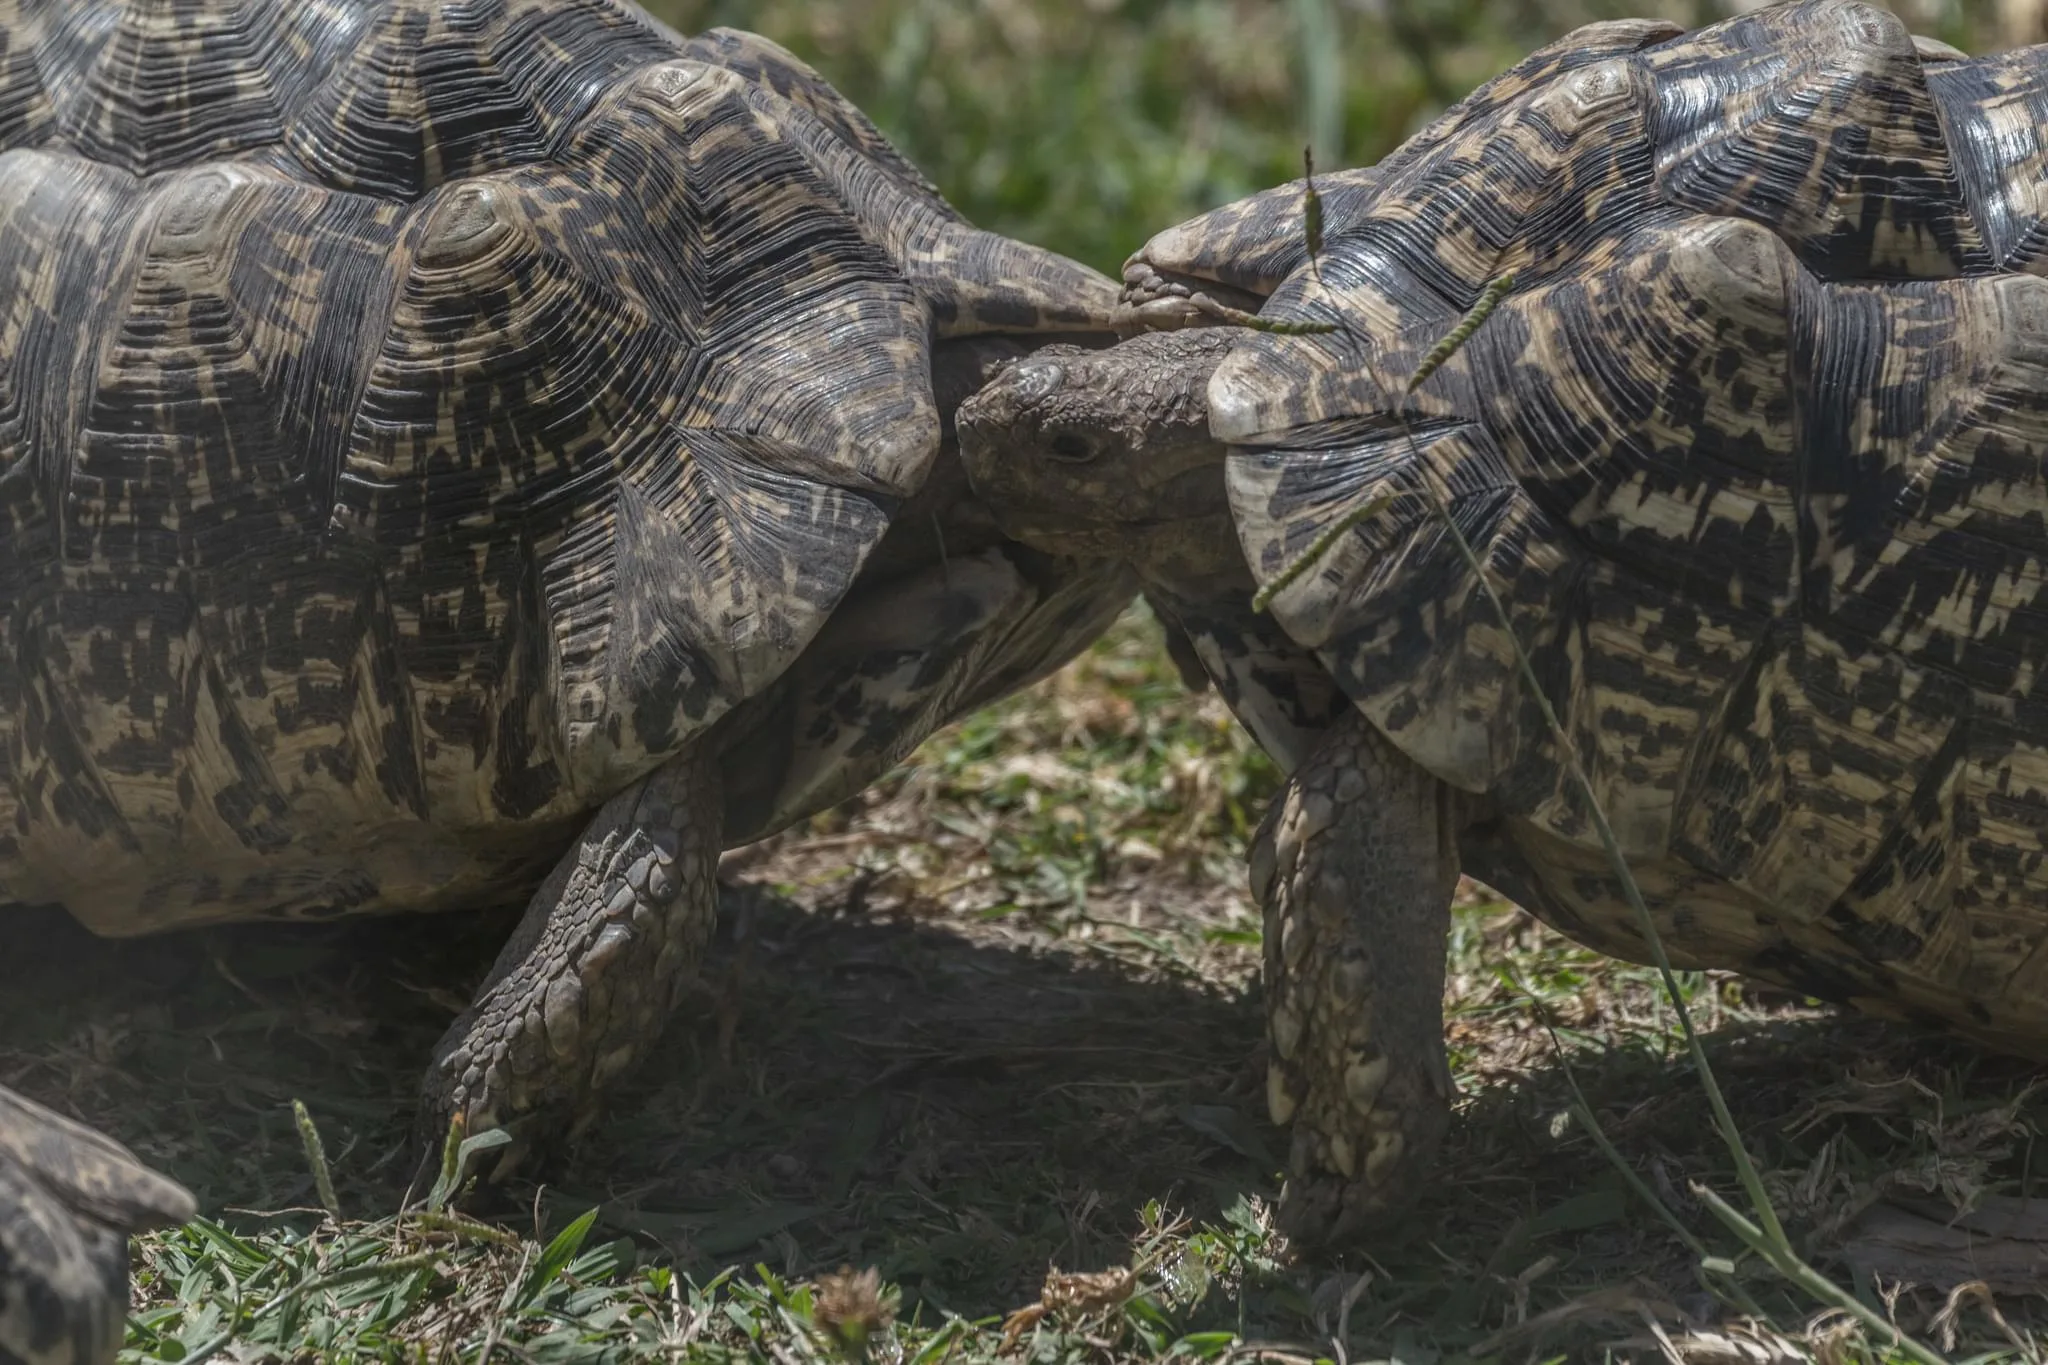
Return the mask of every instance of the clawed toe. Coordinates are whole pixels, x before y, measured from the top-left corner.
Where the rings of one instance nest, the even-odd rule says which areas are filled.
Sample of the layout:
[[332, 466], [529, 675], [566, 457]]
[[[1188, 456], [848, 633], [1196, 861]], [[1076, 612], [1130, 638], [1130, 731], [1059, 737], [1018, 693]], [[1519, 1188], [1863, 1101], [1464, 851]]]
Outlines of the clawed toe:
[[[1362, 1140], [1324, 1139], [1306, 1129], [1296, 1129], [1292, 1170], [1281, 1197], [1277, 1222], [1292, 1244], [1304, 1250], [1340, 1248], [1398, 1220], [1416, 1204], [1426, 1187], [1433, 1151], [1424, 1145], [1411, 1149], [1400, 1130], [1390, 1130]], [[1352, 1169], [1347, 1174], [1332, 1157], [1331, 1142], [1337, 1143], [1336, 1155], [1349, 1160]]]

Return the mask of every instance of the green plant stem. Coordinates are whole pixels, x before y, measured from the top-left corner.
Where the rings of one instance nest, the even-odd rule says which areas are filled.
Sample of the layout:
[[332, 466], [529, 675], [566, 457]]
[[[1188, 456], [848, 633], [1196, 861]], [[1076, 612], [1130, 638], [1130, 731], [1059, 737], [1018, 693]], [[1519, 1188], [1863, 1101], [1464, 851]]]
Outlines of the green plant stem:
[[1805, 1262], [1788, 1246], [1751, 1222], [1713, 1190], [1698, 1182], [1691, 1182], [1691, 1190], [1715, 1216], [1751, 1250], [1772, 1266], [1779, 1274], [1817, 1298], [1843, 1311], [1914, 1359], [1928, 1365], [1950, 1365], [1945, 1357], [1903, 1333], [1898, 1327]]
[[1253, 612], [1264, 612], [1276, 595], [1306, 573], [1346, 531], [1384, 510], [1393, 501], [1389, 495], [1371, 500], [1347, 514], [1322, 533], [1300, 554], [1256, 592], [1251, 601]]
[[[1447, 507], [1424, 478], [1436, 509], [1507, 636], [1522, 682], [1540, 709], [1569, 775], [1585, 802], [1603, 849], [1621, 883], [1624, 894], [1679, 1019], [1688, 1050], [1703, 1085], [1719, 1131], [1735, 1163], [1739, 1179], [1767, 1235], [1790, 1251], [1790, 1243], [1746, 1148], [1703, 1047], [1658, 930], [1603, 809], [1578, 758], [1576, 749], [1542, 688], [1505, 607], [1485, 573], [1484, 566]], [[1419, 460], [1419, 449], [1403, 418], [1402, 427]]]
[[511, 1248], [522, 1245], [522, 1239], [517, 1235], [460, 1215], [422, 1211], [405, 1216], [415, 1227], [426, 1231], [443, 1233], [461, 1239], [484, 1242], [492, 1245]]
[[[1532, 663], [1515, 630], [1513, 620], [1486, 573], [1484, 565], [1446, 503], [1423, 471], [1422, 452], [1403, 411], [1392, 408], [1417, 469], [1420, 485], [1460, 553], [1508, 641], [1516, 661], [1519, 678], [1538, 707], [1570, 779], [1583, 798], [1605, 854], [1622, 885], [1623, 892], [1679, 1018], [1683, 1035], [1707, 1094], [1717, 1126], [1734, 1159], [1740, 1181], [1767, 1234], [1789, 1248], [1789, 1242], [1745, 1146], [1704, 1051], [1656, 925], [1569, 736], [1536, 675]], [[1408, 392], [1454, 354], [1501, 301], [1515, 277], [1511, 271], [1488, 284], [1471, 310], [1429, 353]]]
[[[1412, 394], [1465, 344], [1513, 288], [1517, 272], [1509, 270], [1487, 284], [1474, 303], [1447, 334], [1438, 340], [1420, 362], [1405, 387], [1405, 393]], [[1403, 427], [1412, 448], [1414, 444], [1412, 431], [1408, 431], [1404, 419]]]
[[1329, 334], [1339, 330], [1335, 323], [1272, 318], [1224, 305], [1197, 291], [1185, 301], [1198, 311], [1225, 323], [1268, 334], [1296, 336]]
[[[1656, 1194], [1626, 1160], [1605, 1133], [1577, 1078], [1561, 1040], [1547, 1016], [1541, 1019], [1574, 1097], [1572, 1111], [1596, 1145], [1634, 1191], [1672, 1230], [1696, 1258], [1704, 1259], [1710, 1254], [1705, 1245]], [[1525, 993], [1534, 1001], [1534, 994], [1523, 987]]]

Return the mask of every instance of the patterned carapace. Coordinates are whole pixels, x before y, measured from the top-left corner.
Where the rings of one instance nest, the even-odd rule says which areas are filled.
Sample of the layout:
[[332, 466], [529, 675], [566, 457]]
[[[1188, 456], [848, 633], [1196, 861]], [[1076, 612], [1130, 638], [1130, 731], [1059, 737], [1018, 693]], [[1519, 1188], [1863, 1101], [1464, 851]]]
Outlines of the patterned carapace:
[[[856, 111], [798, 61], [763, 40], [724, 30], [686, 41], [618, 0], [0, 0], [0, 900], [61, 901], [102, 933], [137, 933], [212, 919], [459, 905], [530, 892], [593, 806], [783, 677], [835, 609], [941, 449], [934, 349], [971, 334], [1104, 329], [1115, 287], [1074, 263], [968, 227]], [[1112, 611], [1130, 587], [1097, 577], [1092, 593]]]
[[[1572, 933], [1627, 955], [1645, 951], [1492, 612], [1435, 516], [1441, 498], [1482, 555], [1676, 951], [1692, 963], [1741, 968], [1889, 1012], [1934, 1017], [2008, 1047], [2048, 1052], [2048, 281], [2048, 54], [2036, 48], [1977, 59], [1911, 37], [1891, 14], [1842, 0], [1800, 0], [1687, 34], [1648, 22], [1583, 29], [1483, 88], [1377, 168], [1323, 178], [1328, 241], [1318, 273], [1303, 268], [1298, 187], [1285, 187], [1164, 234], [1132, 261], [1133, 300], [1156, 312], [1208, 284], [1269, 297], [1268, 314], [1340, 323], [1328, 336], [1245, 336], [1209, 383], [1212, 431], [1232, 446], [1227, 487], [1246, 558], [1263, 583], [1351, 508], [1391, 498], [1272, 601], [1273, 614], [1409, 758], [1495, 811], [1515, 890]], [[1405, 404], [1390, 397], [1491, 281], [1512, 270], [1515, 288], [1463, 349]]]
[[[135, 934], [212, 920], [453, 907], [534, 897], [473, 1003], [436, 1046], [419, 1129], [433, 1151], [454, 1122], [518, 1130], [507, 1160], [568, 1141], [661, 1033], [714, 920], [718, 853], [858, 791], [949, 719], [1060, 664], [1129, 602], [1134, 581], [1115, 561], [1048, 557], [1004, 539], [968, 489], [949, 430], [953, 408], [1002, 364], [1057, 335], [1109, 332], [1116, 286], [1081, 265], [969, 227], [854, 108], [789, 53], [736, 31], [684, 40], [622, 0], [0, 0], [0, 901], [59, 901], [100, 933]], [[128, 1229], [190, 1214], [190, 1198], [102, 1139], [0, 1092], [0, 1361], [104, 1365], [119, 1344]]]

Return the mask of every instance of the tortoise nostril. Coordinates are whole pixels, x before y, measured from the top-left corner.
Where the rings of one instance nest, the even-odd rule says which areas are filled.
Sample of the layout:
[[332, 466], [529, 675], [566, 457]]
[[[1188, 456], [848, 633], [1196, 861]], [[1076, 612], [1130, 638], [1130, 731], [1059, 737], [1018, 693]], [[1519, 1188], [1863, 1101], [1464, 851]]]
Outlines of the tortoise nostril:
[[1049, 443], [1050, 454], [1060, 460], [1074, 462], [1090, 460], [1096, 455], [1092, 443], [1083, 436], [1070, 432], [1055, 435]]

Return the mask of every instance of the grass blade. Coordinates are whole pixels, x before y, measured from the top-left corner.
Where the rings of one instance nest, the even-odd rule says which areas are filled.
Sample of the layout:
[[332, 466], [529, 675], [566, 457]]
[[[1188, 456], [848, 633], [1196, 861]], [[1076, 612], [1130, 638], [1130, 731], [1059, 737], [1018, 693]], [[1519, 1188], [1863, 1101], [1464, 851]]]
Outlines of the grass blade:
[[550, 1240], [513, 1300], [513, 1308], [520, 1309], [529, 1306], [550, 1283], [576, 1258], [596, 1220], [599, 1209], [593, 1206], [565, 1227]]
[[474, 1158], [482, 1153], [508, 1145], [512, 1142], [511, 1134], [502, 1129], [493, 1129], [465, 1138], [463, 1121], [458, 1114], [451, 1122], [443, 1147], [441, 1170], [427, 1198], [427, 1212], [437, 1214], [443, 1212], [449, 1201], [455, 1197]]

